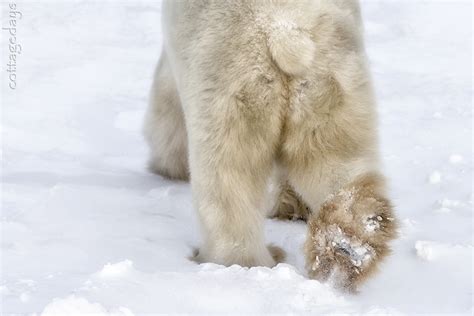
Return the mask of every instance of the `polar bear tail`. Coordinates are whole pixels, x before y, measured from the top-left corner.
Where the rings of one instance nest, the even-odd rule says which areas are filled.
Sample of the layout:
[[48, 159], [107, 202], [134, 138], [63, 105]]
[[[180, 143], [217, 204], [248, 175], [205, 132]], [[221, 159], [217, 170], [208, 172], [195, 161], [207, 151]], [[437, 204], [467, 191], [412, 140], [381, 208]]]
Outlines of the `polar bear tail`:
[[314, 59], [316, 51], [316, 44], [312, 39], [310, 33], [300, 28], [295, 24], [291, 22], [280, 22], [273, 24], [268, 33], [268, 47], [273, 59], [282, 71], [289, 75], [299, 76], [304, 75], [311, 65]]

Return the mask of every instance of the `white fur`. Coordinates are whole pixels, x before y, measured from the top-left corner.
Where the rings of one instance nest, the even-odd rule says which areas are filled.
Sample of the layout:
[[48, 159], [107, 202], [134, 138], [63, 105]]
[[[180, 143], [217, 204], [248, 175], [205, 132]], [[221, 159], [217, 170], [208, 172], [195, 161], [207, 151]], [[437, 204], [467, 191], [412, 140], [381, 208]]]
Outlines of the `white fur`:
[[180, 1], [166, 0], [163, 9], [164, 49], [156, 77], [145, 132], [152, 151], [151, 164], [158, 172], [172, 177], [186, 178], [188, 158], [195, 206], [199, 213], [204, 235], [204, 243], [198, 259], [223, 264], [261, 265], [272, 266], [275, 262], [264, 242], [263, 226], [266, 206], [265, 197], [272, 173], [285, 175], [283, 181], [288, 180], [314, 211], [328, 196], [361, 174], [376, 171], [377, 152], [374, 105], [361, 37], [360, 17], [357, 0], [310, 0], [294, 1], [256, 0], [214, 1], [206, 0]]

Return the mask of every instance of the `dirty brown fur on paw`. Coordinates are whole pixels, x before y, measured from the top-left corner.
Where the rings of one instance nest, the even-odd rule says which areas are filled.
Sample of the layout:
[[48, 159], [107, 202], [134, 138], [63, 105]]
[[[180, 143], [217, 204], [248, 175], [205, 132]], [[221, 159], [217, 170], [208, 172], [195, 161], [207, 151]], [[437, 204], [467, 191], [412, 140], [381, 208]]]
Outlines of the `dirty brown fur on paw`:
[[360, 178], [330, 197], [322, 206], [319, 213], [312, 216], [309, 220], [309, 234], [305, 245], [306, 261], [309, 277], [323, 281], [332, 279], [336, 286], [353, 292], [357, 291], [359, 285], [376, 271], [378, 265], [390, 252], [389, 242], [397, 236], [397, 225], [390, 202], [381, 193], [383, 186], [383, 180], [379, 175], [371, 174]]
[[281, 248], [272, 244], [267, 246], [273, 258], [277, 264], [280, 263], [284, 262], [285, 258], [286, 260], [286, 255], [285, 251]]
[[300, 195], [294, 191], [292, 187], [287, 183], [282, 185], [280, 193], [276, 204], [272, 213], [275, 215], [272, 217], [281, 220], [300, 220], [307, 221], [308, 218], [311, 212], [310, 209], [302, 199]]

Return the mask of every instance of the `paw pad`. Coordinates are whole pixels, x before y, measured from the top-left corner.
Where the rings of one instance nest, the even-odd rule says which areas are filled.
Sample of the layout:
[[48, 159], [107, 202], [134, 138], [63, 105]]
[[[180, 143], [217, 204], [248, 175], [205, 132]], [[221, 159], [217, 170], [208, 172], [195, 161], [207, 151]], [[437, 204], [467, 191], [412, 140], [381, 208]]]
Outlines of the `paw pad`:
[[375, 255], [375, 251], [370, 245], [362, 243], [361, 241], [356, 238], [352, 237], [348, 237], [341, 229], [341, 228], [334, 225], [330, 225], [328, 233], [328, 237], [332, 240], [331, 243], [332, 248], [331, 251], [337, 256], [344, 260], [346, 260], [352, 264], [352, 265], [361, 269], [369, 263]]

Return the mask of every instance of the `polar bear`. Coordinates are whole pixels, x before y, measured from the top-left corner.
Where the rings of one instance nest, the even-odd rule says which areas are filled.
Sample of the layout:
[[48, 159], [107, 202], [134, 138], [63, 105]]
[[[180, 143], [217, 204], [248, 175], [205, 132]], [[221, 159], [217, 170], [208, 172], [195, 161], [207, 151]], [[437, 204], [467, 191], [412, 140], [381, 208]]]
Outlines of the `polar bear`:
[[190, 180], [195, 208], [198, 212], [204, 238], [196, 260], [227, 265], [238, 264], [244, 266], [274, 266], [282, 253], [275, 247], [268, 247], [264, 240], [263, 221], [268, 214], [279, 217], [296, 217], [309, 221], [305, 253], [309, 277], [325, 280], [334, 275], [342, 287], [353, 289], [377, 268], [377, 263], [390, 252], [389, 242], [396, 237], [396, 223], [391, 205], [386, 196], [384, 181], [379, 165], [376, 110], [364, 46], [359, 3], [355, 0], [197, 0], [181, 1], [165, 0], [163, 4], [163, 23], [164, 47], [155, 75], [144, 131], [151, 153], [150, 168], [157, 173], [175, 179]]

